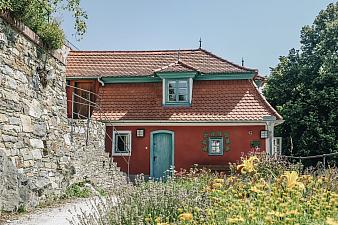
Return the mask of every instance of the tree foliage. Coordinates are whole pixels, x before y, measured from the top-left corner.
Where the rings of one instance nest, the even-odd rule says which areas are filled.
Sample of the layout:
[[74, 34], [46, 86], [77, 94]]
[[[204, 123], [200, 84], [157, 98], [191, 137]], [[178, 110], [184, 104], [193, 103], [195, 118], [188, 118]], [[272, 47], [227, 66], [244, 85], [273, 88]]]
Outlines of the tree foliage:
[[301, 31], [301, 50], [291, 49], [288, 55], [280, 57], [279, 62], [276, 68], [272, 69], [271, 75], [268, 80], [268, 84], [264, 94], [271, 103], [283, 117], [285, 122], [277, 128], [277, 133], [283, 137], [284, 141], [283, 149], [286, 154], [305, 155], [310, 155], [334, 152], [338, 152], [338, 2], [327, 5], [326, 9], [321, 11], [314, 21], [313, 25], [303, 27]]
[[12, 16], [21, 21], [27, 26], [29, 27], [41, 37], [46, 47], [50, 49], [57, 49], [61, 47], [64, 41], [64, 34], [60, 26], [60, 21], [58, 21], [53, 17], [56, 13], [63, 12], [71, 12], [74, 19], [74, 25], [75, 33], [79, 38], [85, 33], [86, 29], [86, 23], [87, 15], [85, 11], [80, 7], [80, 0], [0, 0], [0, 11], [6, 11], [10, 12]]

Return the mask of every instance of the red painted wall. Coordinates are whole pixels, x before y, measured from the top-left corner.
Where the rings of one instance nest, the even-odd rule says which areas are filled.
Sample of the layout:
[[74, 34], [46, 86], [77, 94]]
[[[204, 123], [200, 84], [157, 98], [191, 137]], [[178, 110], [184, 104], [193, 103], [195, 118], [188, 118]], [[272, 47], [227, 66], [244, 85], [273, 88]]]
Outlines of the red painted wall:
[[[126, 127], [115, 127], [115, 129], [123, 131], [132, 131], [132, 153], [130, 159], [130, 174], [137, 174], [142, 173], [146, 175], [150, 175], [150, 132], [158, 130], [169, 130], [175, 132], [174, 149], [175, 170], [179, 171], [182, 168], [189, 169], [194, 164], [208, 164], [222, 165], [239, 160], [243, 153], [248, 153], [250, 150], [250, 143], [254, 140], [260, 140], [261, 150], [265, 152], [265, 140], [260, 138], [260, 130], [264, 130], [265, 126], [207, 126], [191, 126], [193, 127], [181, 126], [162, 127], [158, 126], [147, 127], [141, 126], [137, 127], [133, 126]], [[227, 132], [229, 133], [230, 141], [230, 152], [224, 152], [224, 156], [209, 156], [207, 152], [202, 151], [203, 146], [202, 142], [205, 138], [203, 136], [204, 132], [219, 132], [217, 131]], [[114, 160], [123, 171], [127, 172], [127, 164], [125, 160], [128, 160], [128, 157], [114, 156]], [[106, 137], [106, 151], [111, 153], [112, 146], [111, 139], [113, 128], [111, 127], [107, 127], [107, 132], [110, 136], [110, 138]], [[145, 137], [141, 138], [136, 137], [136, 128], [145, 128]], [[249, 131], [253, 131], [250, 136]]]

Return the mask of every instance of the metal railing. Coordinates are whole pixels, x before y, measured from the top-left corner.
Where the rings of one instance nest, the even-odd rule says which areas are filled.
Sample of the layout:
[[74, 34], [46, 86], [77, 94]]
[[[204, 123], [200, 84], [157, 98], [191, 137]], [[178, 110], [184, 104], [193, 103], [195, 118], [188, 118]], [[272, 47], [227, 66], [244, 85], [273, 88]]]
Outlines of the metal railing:
[[[80, 119], [87, 120], [86, 139], [86, 146], [89, 142], [89, 126], [92, 119], [92, 112], [96, 111], [95, 112], [99, 117], [98, 121], [110, 121], [103, 111], [101, 103], [101, 96], [98, 94], [91, 91], [67, 84], [66, 87], [71, 89], [71, 99], [68, 99], [67, 95], [67, 102], [71, 102], [71, 121], [72, 119], [71, 126], [71, 141], [73, 141], [74, 125], [74, 119]], [[127, 175], [129, 180], [130, 170], [130, 166], [131, 150], [126, 142], [122, 139], [121, 139], [129, 154], [128, 156], [120, 156], [124, 161], [127, 165]], [[88, 113], [85, 115], [81, 114], [81, 112], [75, 112], [74, 106], [77, 105], [87, 106]], [[107, 131], [105, 126], [105, 138], [107, 137], [114, 147], [113, 139]], [[75, 90], [81, 91], [87, 93], [88, 99], [77, 94]], [[119, 134], [119, 131], [112, 125], [113, 132]], [[112, 153], [109, 153], [110, 161], [111, 165], [113, 158]], [[92, 95], [95, 100], [92, 102]], [[82, 101], [74, 101], [79, 99]], [[68, 103], [67, 105], [67, 112], [68, 110]], [[73, 117], [76, 115], [76, 118]]]
[[323, 158], [322, 163], [323, 161], [323, 167], [326, 167], [326, 161], [327, 157], [335, 156], [338, 155], [338, 152], [334, 152], [336, 153], [323, 154], [319, 155], [307, 156], [288, 156], [284, 155], [282, 156], [290, 159], [293, 159], [298, 160], [301, 164], [302, 160], [310, 159], [314, 159]]

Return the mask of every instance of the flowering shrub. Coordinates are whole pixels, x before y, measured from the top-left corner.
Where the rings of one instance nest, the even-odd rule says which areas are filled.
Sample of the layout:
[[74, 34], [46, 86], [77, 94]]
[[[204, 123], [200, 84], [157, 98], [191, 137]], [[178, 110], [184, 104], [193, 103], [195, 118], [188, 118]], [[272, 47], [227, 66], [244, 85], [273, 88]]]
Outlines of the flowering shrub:
[[[117, 187], [113, 194], [117, 198], [115, 206], [110, 207], [105, 215], [106, 223], [95, 222], [87, 224], [139, 224], [156, 225], [189, 224], [279, 224], [338, 224], [338, 180], [337, 169], [331, 168], [325, 170], [302, 174], [295, 170], [298, 166], [276, 162], [264, 156], [253, 156], [242, 159], [240, 165], [233, 165], [236, 171], [230, 176], [224, 176], [206, 171], [193, 169], [179, 177], [173, 177], [161, 182], [139, 180], [135, 186]], [[261, 168], [262, 163], [266, 163], [269, 170]], [[278, 171], [273, 170], [278, 167]], [[280, 165], [271, 165], [275, 163]]]

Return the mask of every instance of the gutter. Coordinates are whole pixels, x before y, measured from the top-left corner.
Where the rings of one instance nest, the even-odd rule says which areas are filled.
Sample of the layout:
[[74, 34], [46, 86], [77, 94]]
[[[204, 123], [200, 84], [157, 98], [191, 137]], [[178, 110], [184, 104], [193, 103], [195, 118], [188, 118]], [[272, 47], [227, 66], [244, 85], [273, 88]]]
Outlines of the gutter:
[[103, 86], [106, 84], [100, 79], [103, 77], [98, 77], [97, 79], [99, 83]]

